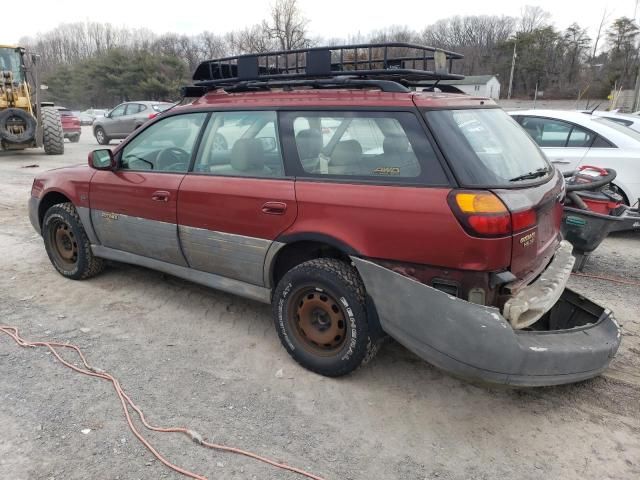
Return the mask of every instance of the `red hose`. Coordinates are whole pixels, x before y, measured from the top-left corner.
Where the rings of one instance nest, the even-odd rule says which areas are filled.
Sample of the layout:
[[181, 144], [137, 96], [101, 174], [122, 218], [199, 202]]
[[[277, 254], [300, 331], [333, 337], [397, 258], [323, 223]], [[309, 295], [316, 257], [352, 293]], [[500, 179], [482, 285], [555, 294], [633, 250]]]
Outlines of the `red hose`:
[[[127, 395], [116, 378], [102, 370], [91, 366], [79, 347], [71, 344], [55, 342], [32, 342], [25, 340], [20, 336], [16, 327], [0, 325], [0, 331], [10, 337], [21, 347], [47, 347], [59, 362], [67, 367], [81, 374], [102, 379], [111, 382], [122, 405], [124, 414], [130, 429], [139, 441], [165, 466], [185, 476], [198, 480], [208, 480], [205, 476], [184, 469], [170, 462], [157, 451], [143, 436], [136, 427], [130, 415], [129, 407], [135, 411], [146, 428], [153, 431], [162, 432], [173, 432], [182, 433], [188, 436], [196, 443], [205, 447], [246, 456], [284, 470], [290, 471], [301, 475], [313, 480], [324, 480], [323, 478], [302, 470], [267, 458], [248, 451], [223, 445], [206, 442], [197, 432], [181, 427], [162, 428], [149, 424], [140, 408]], [[56, 349], [56, 347], [70, 349], [76, 352], [80, 358], [85, 368], [78, 367], [65, 360]]]

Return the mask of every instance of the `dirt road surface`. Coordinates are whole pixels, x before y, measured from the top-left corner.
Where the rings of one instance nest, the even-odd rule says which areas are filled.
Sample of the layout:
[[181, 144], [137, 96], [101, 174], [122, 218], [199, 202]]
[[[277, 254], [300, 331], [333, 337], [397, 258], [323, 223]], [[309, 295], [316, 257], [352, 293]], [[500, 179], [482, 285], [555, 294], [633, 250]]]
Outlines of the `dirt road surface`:
[[[28, 339], [70, 341], [82, 347], [93, 364], [114, 374], [152, 422], [162, 425], [186, 425], [214, 441], [252, 450], [312, 471], [328, 479], [638, 479], [640, 470], [640, 289], [576, 276], [571, 286], [612, 309], [624, 327], [623, 347], [605, 376], [576, 385], [532, 390], [490, 389], [465, 383], [440, 372], [391, 341], [370, 365], [343, 379], [324, 378], [299, 368], [281, 347], [272, 324], [269, 307], [138, 267], [114, 264], [96, 278], [81, 283], [63, 279], [50, 265], [39, 237], [28, 222], [26, 204], [33, 176], [47, 169], [85, 162], [87, 152], [97, 146], [86, 127], [79, 144], [66, 144], [65, 156], [48, 156], [36, 151], [0, 155], [0, 323], [17, 326]], [[109, 384], [71, 372], [59, 364], [43, 349], [20, 349], [6, 335], [0, 337], [0, 478], [13, 480], [124, 479], [184, 478], [164, 468], [133, 436], [126, 426], [118, 400]], [[169, 460], [212, 479], [295, 479], [299, 477], [243, 457], [206, 450], [177, 434], [149, 434], [151, 441]], [[619, 234], [610, 238], [595, 254], [586, 272], [640, 281], [640, 234]]]

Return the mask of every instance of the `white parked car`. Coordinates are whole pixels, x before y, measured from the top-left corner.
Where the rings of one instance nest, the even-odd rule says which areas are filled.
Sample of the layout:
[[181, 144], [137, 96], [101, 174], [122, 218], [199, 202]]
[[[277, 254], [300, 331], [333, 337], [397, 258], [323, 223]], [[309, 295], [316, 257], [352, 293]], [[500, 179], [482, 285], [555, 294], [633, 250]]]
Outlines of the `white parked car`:
[[606, 111], [582, 111], [583, 113], [592, 115], [607, 119], [611, 121], [627, 127], [639, 132], [640, 132], [640, 116], [633, 114], [628, 114]]
[[591, 115], [576, 111], [544, 110], [509, 111], [512, 117], [525, 129], [541, 148], [551, 162], [564, 172], [575, 170], [581, 165], [590, 165], [616, 169], [617, 177], [614, 182], [618, 192], [624, 196], [625, 202], [629, 205], [635, 204], [640, 197], [640, 133], [603, 117]]

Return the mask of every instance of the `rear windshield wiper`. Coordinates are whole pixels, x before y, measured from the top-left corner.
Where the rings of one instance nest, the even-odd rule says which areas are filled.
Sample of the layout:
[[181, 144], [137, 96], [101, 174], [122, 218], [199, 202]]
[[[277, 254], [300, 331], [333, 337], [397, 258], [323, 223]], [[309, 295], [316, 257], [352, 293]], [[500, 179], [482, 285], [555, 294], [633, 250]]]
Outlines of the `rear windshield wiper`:
[[509, 179], [510, 182], [515, 182], [524, 180], [533, 179], [546, 175], [550, 170], [546, 167], [542, 167], [535, 170], [513, 178]]

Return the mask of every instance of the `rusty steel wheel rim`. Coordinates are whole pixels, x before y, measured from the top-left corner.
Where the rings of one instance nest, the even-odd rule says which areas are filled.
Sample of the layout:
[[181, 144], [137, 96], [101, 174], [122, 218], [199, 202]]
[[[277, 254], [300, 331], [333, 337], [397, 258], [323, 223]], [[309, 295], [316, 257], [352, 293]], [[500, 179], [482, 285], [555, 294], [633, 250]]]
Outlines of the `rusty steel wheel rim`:
[[333, 296], [325, 291], [320, 291], [315, 288], [307, 288], [294, 295], [289, 314], [290, 322], [297, 337], [305, 349], [315, 354], [326, 355], [331, 355], [340, 350], [346, 341], [347, 333], [347, 318], [343, 307]]
[[52, 226], [50, 230], [50, 235], [51, 243], [56, 260], [63, 266], [67, 267], [71, 267], [76, 264], [78, 257], [78, 245], [72, 230], [69, 225], [61, 221], [57, 221]]

